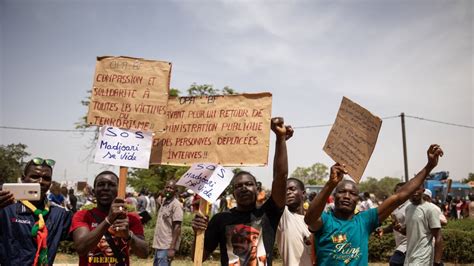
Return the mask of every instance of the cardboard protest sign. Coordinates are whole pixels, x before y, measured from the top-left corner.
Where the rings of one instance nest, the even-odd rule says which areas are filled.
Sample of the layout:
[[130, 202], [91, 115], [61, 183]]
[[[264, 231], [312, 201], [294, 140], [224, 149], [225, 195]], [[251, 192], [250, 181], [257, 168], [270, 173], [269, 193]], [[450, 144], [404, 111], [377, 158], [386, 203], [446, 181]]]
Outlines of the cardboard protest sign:
[[332, 127], [323, 149], [334, 161], [346, 165], [346, 169], [351, 177], [357, 182], [359, 182], [370, 158], [375, 147], [382, 122], [380, 118], [371, 114], [370, 112], [347, 98], [343, 97], [342, 103], [338, 112], [336, 120]]
[[267, 165], [268, 157], [270, 130], [271, 108], [272, 97], [270, 93], [251, 94], [216, 96], [206, 96], [170, 98], [168, 102], [168, 113], [166, 128], [166, 132], [156, 134], [154, 139], [151, 158], [151, 164], [188, 165], [195, 163], [205, 162], [214, 163], [226, 166], [258, 166]]
[[143, 131], [125, 130], [113, 127], [105, 126], [100, 129], [98, 141], [96, 147], [95, 162], [100, 163], [113, 165], [148, 169], [152, 143], [152, 133]]
[[212, 203], [217, 200], [220, 195], [226, 188], [231, 181], [234, 174], [229, 170], [227, 170], [220, 165], [214, 164], [198, 163], [200, 164], [193, 164], [189, 170], [184, 174], [176, 184], [180, 185], [192, 190], [203, 198], [207, 201]]
[[97, 59], [92, 92], [87, 119], [87, 123], [100, 126], [105, 125], [128, 129], [155, 131], [161, 131], [165, 128], [166, 118], [166, 109], [168, 97], [171, 68], [171, 63], [165, 62], [126, 57], [98, 57]]

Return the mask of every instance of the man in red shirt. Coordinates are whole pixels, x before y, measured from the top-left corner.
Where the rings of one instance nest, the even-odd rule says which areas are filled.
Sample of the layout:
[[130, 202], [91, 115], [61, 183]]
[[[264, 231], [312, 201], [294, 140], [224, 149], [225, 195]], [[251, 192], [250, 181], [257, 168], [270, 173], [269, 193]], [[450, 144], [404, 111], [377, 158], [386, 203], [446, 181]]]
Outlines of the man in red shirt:
[[118, 176], [114, 173], [109, 171], [105, 171], [98, 174], [94, 181], [94, 191], [97, 201], [97, 207], [91, 210], [83, 210], [79, 211], [74, 215], [70, 231], [72, 234], [77, 251], [80, 257], [79, 265], [83, 266], [108, 265], [130, 265], [129, 260], [129, 249], [139, 257], [146, 258], [148, 254], [148, 246], [144, 239], [144, 233], [140, 218], [136, 213], [128, 213], [125, 208], [125, 203], [123, 199], [116, 198], [118, 190]]

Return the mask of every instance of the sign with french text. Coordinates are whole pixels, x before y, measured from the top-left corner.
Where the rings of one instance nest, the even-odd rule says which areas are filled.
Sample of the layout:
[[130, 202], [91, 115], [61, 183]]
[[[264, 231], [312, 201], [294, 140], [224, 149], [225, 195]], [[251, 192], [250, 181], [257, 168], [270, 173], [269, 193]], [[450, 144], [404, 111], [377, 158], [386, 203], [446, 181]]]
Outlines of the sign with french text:
[[205, 161], [225, 166], [260, 166], [267, 165], [268, 159], [272, 97], [270, 93], [212, 96], [175, 97], [169, 99], [168, 104], [166, 132], [158, 133], [154, 136], [151, 160], [151, 164], [188, 165]]
[[371, 156], [376, 144], [382, 121], [379, 117], [375, 116], [361, 106], [347, 98], [343, 97], [340, 108], [338, 112], [336, 120], [331, 129], [323, 149], [335, 162], [346, 165], [346, 169], [351, 177], [357, 182], [359, 182]]
[[218, 198], [232, 180], [233, 175], [232, 171], [228, 170], [221, 166], [216, 164], [202, 163], [198, 163], [192, 165], [190, 169], [183, 175], [177, 183], [177, 185], [183, 186], [187, 188], [192, 190], [203, 198], [207, 201], [211, 203], [217, 200]]
[[108, 57], [97, 57], [96, 67], [91, 97], [87, 119], [87, 124], [102, 126], [111, 126], [120, 128], [151, 131], [163, 131], [166, 125], [166, 109], [168, 98], [171, 69], [171, 63], [167, 62], [148, 60], [138, 58], [124, 57], [118, 57], [106, 56]]
[[100, 128], [99, 136], [96, 147], [96, 152], [94, 161], [98, 163], [129, 167], [144, 168], [148, 170], [152, 143], [152, 132], [139, 131], [120, 129], [115, 127], [105, 126]]

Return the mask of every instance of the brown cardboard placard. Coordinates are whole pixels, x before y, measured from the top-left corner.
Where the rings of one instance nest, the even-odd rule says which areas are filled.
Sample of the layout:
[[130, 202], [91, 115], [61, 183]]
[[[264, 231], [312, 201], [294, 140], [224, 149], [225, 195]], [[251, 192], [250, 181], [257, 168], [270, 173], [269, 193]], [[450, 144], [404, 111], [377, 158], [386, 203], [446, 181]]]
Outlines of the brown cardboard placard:
[[164, 130], [166, 123], [166, 109], [168, 98], [171, 69], [171, 63], [166, 62], [127, 57], [118, 57], [106, 56], [108, 57], [97, 57], [96, 67], [91, 97], [87, 119], [87, 123], [100, 126], [105, 125], [128, 129], [155, 131], [160, 131]]
[[189, 165], [202, 162], [215, 163], [225, 166], [260, 166], [267, 165], [268, 159], [271, 112], [271, 105], [272, 97], [270, 93], [258, 93], [236, 95], [214, 96], [175, 97], [168, 99], [168, 116], [166, 128], [166, 132], [155, 134], [153, 144], [150, 164]]
[[340, 108], [338, 112], [336, 120], [331, 129], [323, 149], [335, 162], [346, 165], [346, 169], [351, 177], [357, 182], [359, 182], [371, 156], [376, 144], [382, 121], [379, 117], [375, 116], [361, 106], [347, 98], [343, 97]]

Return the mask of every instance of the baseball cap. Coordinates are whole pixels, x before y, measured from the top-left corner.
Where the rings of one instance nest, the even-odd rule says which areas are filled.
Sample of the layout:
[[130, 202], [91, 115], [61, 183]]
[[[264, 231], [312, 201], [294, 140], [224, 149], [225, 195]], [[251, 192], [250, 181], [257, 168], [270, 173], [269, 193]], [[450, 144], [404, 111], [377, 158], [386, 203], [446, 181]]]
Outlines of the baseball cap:
[[430, 197], [431, 198], [432, 197], [432, 193], [429, 189], [425, 189], [424, 191], [424, 195], [426, 195]]

